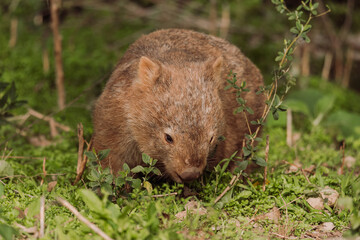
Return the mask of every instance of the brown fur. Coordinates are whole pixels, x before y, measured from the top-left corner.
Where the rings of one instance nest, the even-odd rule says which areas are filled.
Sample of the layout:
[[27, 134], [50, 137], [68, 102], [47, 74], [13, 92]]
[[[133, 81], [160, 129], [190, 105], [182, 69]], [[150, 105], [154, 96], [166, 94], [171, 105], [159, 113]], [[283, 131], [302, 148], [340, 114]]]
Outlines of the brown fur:
[[[254, 94], [263, 83], [263, 79], [260, 72], [253, 63], [242, 54], [240, 50], [223, 39], [189, 30], [168, 29], [154, 32], [148, 35], [143, 36], [131, 45], [118, 64], [96, 104], [93, 115], [94, 129], [94, 146], [96, 150], [111, 149], [109, 156], [102, 162], [102, 166], [110, 166], [115, 173], [120, 170], [125, 161], [131, 168], [142, 163], [141, 154], [143, 152], [158, 160], [158, 166], [165, 177], [169, 177], [175, 181], [181, 182], [180, 173], [190, 167], [196, 167], [202, 172], [207, 164], [211, 169], [222, 159], [228, 157], [236, 151], [241, 149], [242, 140], [248, 131], [243, 114], [233, 115], [234, 108], [238, 107], [233, 89], [225, 91], [226, 80], [230, 71], [237, 73], [238, 85], [244, 80], [251, 91], [242, 95], [248, 104], [254, 111], [254, 115], [247, 114], [249, 121], [260, 118], [264, 105], [264, 96]], [[173, 143], [167, 142], [165, 134], [171, 135]], [[225, 136], [225, 142], [218, 141], [219, 136]], [[209, 155], [216, 150], [215, 154]]]

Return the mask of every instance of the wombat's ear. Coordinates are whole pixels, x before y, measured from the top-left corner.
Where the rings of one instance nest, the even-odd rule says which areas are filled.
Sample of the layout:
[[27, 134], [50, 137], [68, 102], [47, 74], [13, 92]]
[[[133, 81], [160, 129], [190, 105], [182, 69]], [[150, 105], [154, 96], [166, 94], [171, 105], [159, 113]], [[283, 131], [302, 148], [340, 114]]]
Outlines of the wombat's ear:
[[224, 61], [222, 56], [220, 56], [214, 61], [212, 65], [212, 69], [213, 79], [218, 87], [220, 87], [222, 82], [222, 77], [223, 65], [223, 61]]
[[160, 76], [160, 70], [161, 68], [159, 64], [149, 59], [148, 57], [142, 56], [140, 59], [138, 69], [138, 77], [140, 82], [146, 85], [153, 85], [158, 77]]

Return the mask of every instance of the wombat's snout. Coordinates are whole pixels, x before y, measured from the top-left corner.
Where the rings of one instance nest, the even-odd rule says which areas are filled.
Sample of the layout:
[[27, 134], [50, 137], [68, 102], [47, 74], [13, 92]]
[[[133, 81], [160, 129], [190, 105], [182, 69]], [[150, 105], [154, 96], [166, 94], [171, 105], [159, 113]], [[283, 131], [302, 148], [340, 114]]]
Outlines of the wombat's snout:
[[201, 174], [201, 170], [199, 168], [195, 167], [191, 167], [186, 169], [181, 173], [180, 172], [179, 176], [183, 182], [190, 182], [197, 179]]

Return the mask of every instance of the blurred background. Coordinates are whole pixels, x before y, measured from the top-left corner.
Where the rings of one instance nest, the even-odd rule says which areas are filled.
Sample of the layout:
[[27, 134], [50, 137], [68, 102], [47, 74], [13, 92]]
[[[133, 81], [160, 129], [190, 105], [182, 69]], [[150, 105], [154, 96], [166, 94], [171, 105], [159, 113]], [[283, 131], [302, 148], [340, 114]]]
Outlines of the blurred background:
[[[1, 0], [0, 5], [0, 82], [5, 83], [0, 95], [3, 99], [5, 92], [9, 91], [11, 82], [15, 83], [17, 99], [27, 101], [26, 105], [8, 112], [17, 115], [25, 114], [29, 108], [34, 109], [44, 115], [51, 115], [55, 120], [75, 129], [78, 122], [83, 122], [87, 133], [91, 134], [91, 111], [94, 101], [101, 92], [110, 73], [128, 46], [142, 35], [163, 28], [187, 28], [211, 34], [225, 38], [240, 48], [261, 70], [267, 83], [272, 81], [273, 71], [277, 64], [274, 60], [278, 51], [282, 51], [284, 38], [291, 38], [290, 29], [293, 23], [285, 16], [278, 13], [270, 0], [178, 0], [174, 1], [156, 0], [66, 0], [58, 1], [59, 29], [61, 40], [66, 107], [62, 111], [58, 111], [54, 47], [51, 20], [50, 1], [32, 0]], [[315, 127], [321, 126], [339, 140], [350, 137], [357, 139], [360, 135], [360, 80], [360, 1], [352, 0], [319, 1], [318, 12], [325, 12], [327, 4], [332, 12], [313, 20], [310, 34], [311, 44], [299, 42], [295, 51], [291, 71], [297, 79], [297, 84], [289, 94], [287, 102], [293, 111], [295, 128], [310, 131]], [[269, 119], [268, 126], [285, 126], [286, 117], [282, 117], [279, 121], [275, 122]], [[285, 3], [289, 9], [294, 9], [302, 2], [297, 0], [289, 0]], [[26, 132], [41, 133], [44, 129], [34, 123]], [[12, 121], [16, 128], [23, 127], [29, 123]], [[3, 131], [5, 140], [14, 129], [9, 128]], [[6, 109], [1, 103], [3, 117]]]

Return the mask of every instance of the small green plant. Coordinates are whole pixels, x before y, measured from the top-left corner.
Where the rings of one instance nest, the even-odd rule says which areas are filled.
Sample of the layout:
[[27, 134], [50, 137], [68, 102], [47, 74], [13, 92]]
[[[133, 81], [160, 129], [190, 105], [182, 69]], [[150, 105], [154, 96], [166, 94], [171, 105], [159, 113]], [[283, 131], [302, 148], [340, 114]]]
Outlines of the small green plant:
[[[152, 184], [148, 181], [151, 176], [154, 175], [160, 176], [161, 174], [160, 170], [154, 166], [157, 162], [157, 160], [152, 158], [145, 154], [142, 154], [142, 160], [146, 166], [139, 165], [131, 169], [130, 168], [127, 163], [124, 163], [121, 171], [118, 172], [115, 178], [109, 167], [103, 169], [100, 164], [100, 161], [106, 158], [110, 151], [111, 150], [102, 150], [97, 155], [95, 151], [86, 151], [85, 154], [90, 160], [90, 172], [87, 177], [90, 181], [89, 184], [91, 188], [95, 191], [100, 189], [110, 195], [114, 196], [118, 196], [117, 192], [125, 192], [123, 191], [128, 185], [133, 189], [139, 189], [143, 186], [149, 194], [152, 192]], [[143, 174], [142, 181], [138, 178], [134, 177], [134, 174], [139, 174]]]
[[[254, 113], [252, 109], [248, 106], [246, 106], [246, 100], [241, 97], [241, 93], [251, 91], [246, 88], [246, 81], [241, 82], [239, 87], [236, 83], [237, 83], [236, 73], [230, 72], [229, 76], [230, 78], [226, 80], [230, 84], [224, 88], [227, 90], [233, 88], [237, 91], [235, 92], [236, 96], [236, 100], [239, 106], [239, 107], [234, 110], [234, 114], [238, 114], [243, 113], [248, 127], [249, 133], [245, 135], [246, 143], [242, 150], [243, 157], [243, 161], [238, 163], [240, 168], [239, 171], [243, 170], [247, 167], [249, 159], [250, 160], [254, 161], [257, 165], [262, 166], [266, 166], [265, 160], [260, 157], [256, 156], [257, 147], [253, 146], [253, 141], [261, 141], [262, 139], [257, 137], [257, 132], [252, 133], [249, 123], [246, 112], [250, 114]], [[263, 126], [264, 123], [263, 118], [258, 119], [258, 120], [249, 122], [254, 125]], [[228, 160], [233, 160], [237, 152], [231, 156]], [[223, 165], [228, 165], [228, 163], [227, 163]], [[237, 159], [240, 160], [241, 158]], [[243, 169], [241, 168], [246, 167]]]
[[110, 150], [103, 150], [96, 154], [95, 150], [91, 151], [86, 151], [85, 154], [88, 158], [90, 162], [90, 172], [87, 176], [88, 180], [90, 180], [89, 185], [94, 191], [100, 189], [101, 189], [105, 190], [108, 194], [112, 194], [113, 192], [112, 184], [113, 182], [113, 176], [110, 171], [110, 168], [108, 168], [102, 169], [101, 164], [100, 166], [100, 161], [107, 157], [108, 153], [109, 155]]
[[159, 169], [155, 167], [155, 165], [157, 162], [157, 160], [152, 158], [149, 156], [143, 153], [142, 156], [142, 161], [150, 167], [144, 167], [140, 165], [137, 166], [131, 169], [131, 172], [136, 174], [138, 173], [142, 173], [143, 175], [142, 180], [143, 178], [142, 185], [146, 190], [147, 190], [149, 194], [151, 193], [153, 189], [151, 183], [148, 181], [152, 173], [158, 176], [161, 176], [161, 173]]

